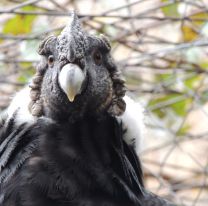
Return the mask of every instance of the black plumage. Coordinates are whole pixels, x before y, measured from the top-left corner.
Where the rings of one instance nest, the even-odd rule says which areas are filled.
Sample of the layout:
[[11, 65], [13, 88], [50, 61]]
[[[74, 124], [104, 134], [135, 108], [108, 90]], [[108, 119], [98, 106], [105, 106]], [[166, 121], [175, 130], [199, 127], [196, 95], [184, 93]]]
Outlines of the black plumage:
[[[132, 146], [127, 144], [123, 139], [124, 133], [122, 123], [118, 122], [115, 116], [123, 113], [125, 109], [125, 103], [123, 99], [125, 92], [124, 83], [110, 55], [110, 44], [104, 36], [97, 37], [86, 34], [81, 28], [75, 13], [71, 25], [66, 27], [59, 37], [48, 37], [40, 46], [39, 52], [42, 56], [42, 60], [37, 68], [37, 72], [32, 82], [31, 87], [29, 110], [34, 121], [18, 122], [19, 108], [10, 116], [4, 118], [0, 127], [0, 205], [5, 206], [76, 206], [105, 206], [127, 205], [148, 206], [152, 205], [169, 206], [174, 205], [145, 190], [142, 178], [142, 171], [140, 162]], [[70, 86], [64, 84], [63, 71], [66, 71], [67, 81], [71, 81]]]

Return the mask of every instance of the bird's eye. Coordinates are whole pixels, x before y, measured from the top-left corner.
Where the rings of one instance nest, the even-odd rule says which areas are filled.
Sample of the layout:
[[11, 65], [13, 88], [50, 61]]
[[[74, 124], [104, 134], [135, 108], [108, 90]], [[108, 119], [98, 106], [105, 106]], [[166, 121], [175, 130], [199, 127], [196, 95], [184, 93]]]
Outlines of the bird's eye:
[[53, 65], [54, 61], [54, 59], [53, 55], [50, 55], [48, 58], [48, 63], [49, 65]]
[[96, 51], [93, 55], [94, 60], [95, 64], [99, 66], [100, 64], [101, 66], [102, 61], [102, 57], [100, 52], [98, 51]]

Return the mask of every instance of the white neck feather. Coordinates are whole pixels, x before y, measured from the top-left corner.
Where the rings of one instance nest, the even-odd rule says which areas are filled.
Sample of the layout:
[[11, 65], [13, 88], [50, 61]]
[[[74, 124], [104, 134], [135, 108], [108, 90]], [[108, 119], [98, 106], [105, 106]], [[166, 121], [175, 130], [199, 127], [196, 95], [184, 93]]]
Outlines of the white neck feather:
[[144, 109], [141, 105], [141, 104], [136, 102], [129, 97], [125, 95], [124, 99], [126, 103], [126, 109], [123, 115], [117, 117], [117, 120], [122, 123], [124, 130], [126, 130], [126, 132], [124, 135], [124, 140], [125, 140], [127, 144], [134, 146], [135, 150], [136, 150], [137, 154], [141, 151], [142, 145], [143, 140], [145, 131], [144, 118]]
[[36, 119], [34, 116], [33, 117], [29, 111], [28, 106], [31, 100], [30, 97], [30, 88], [27, 86], [24, 88], [16, 94], [9, 106], [7, 110], [8, 116], [10, 118], [12, 117], [15, 112], [17, 112], [15, 121], [16, 125], [21, 125], [22, 123], [26, 123], [33, 124]]

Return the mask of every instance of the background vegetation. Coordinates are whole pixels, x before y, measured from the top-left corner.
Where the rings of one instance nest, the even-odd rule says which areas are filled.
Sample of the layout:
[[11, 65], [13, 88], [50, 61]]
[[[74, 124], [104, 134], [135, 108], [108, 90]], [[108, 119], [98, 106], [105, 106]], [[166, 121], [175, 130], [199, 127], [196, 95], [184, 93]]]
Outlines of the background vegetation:
[[208, 0], [121, 0], [117, 1], [103, 0], [47, 0], [0, 0], [0, 106], [1, 110], [7, 107], [14, 93], [27, 83], [34, 73], [34, 69], [39, 57], [36, 52], [41, 39], [51, 34], [58, 34], [67, 23], [70, 10], [75, 9], [79, 15], [85, 28], [92, 33], [105, 33], [110, 39], [113, 47], [112, 52], [115, 59], [126, 79], [128, 88], [131, 93], [145, 108], [147, 129], [144, 142], [144, 148], [141, 155], [144, 166], [146, 185], [152, 191], [169, 198], [181, 205], [190, 205], [205, 206], [208, 202], [208, 186], [207, 182], [208, 162], [208, 103], [208, 91], [207, 87], [208, 81], [208, 39]]

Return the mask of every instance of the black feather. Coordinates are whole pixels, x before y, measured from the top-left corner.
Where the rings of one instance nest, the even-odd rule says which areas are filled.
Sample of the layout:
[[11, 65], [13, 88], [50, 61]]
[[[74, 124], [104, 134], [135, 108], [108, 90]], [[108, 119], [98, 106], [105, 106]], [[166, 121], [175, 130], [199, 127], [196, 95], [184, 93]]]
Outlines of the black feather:
[[[6, 173], [6, 179], [1, 183], [0, 194], [4, 196], [4, 205], [14, 204], [17, 205], [29, 205], [33, 206], [46, 205], [63, 206], [70, 205], [75, 206], [87, 205], [91, 206], [96, 205], [138, 205], [150, 205], [155, 201], [154, 205], [158, 203], [169, 206], [165, 201], [150, 193], [147, 193], [143, 187], [141, 168], [140, 162], [136, 157], [132, 148], [123, 141], [122, 125], [117, 122], [115, 118], [107, 116], [98, 120], [93, 117], [89, 117], [74, 123], [67, 122], [63, 124], [58, 124], [47, 119], [41, 118], [36, 124], [29, 128], [25, 126], [24, 132], [19, 133], [14, 137], [19, 139], [18, 144], [15, 143], [12, 151], [15, 158], [7, 162], [7, 167], [3, 169], [3, 174]], [[29, 137], [29, 142], [25, 141]], [[32, 141], [31, 137], [35, 138]]]
[[[2, 183], [3, 187], [1, 192], [5, 193], [5, 202], [10, 201], [12, 194], [16, 194], [15, 196], [20, 198], [28, 199], [34, 196], [34, 200], [30, 199], [31, 205], [36, 205], [40, 204], [40, 200], [34, 201], [39, 198], [40, 194], [44, 194], [47, 201], [57, 201], [57, 206], [60, 202], [64, 205], [63, 200], [67, 205], [69, 201], [73, 205], [82, 205], [84, 199], [94, 204], [93, 201], [108, 202], [112, 205], [139, 204], [138, 194], [142, 194], [141, 188], [134, 188], [129, 184], [127, 176], [123, 176], [121, 170], [125, 170], [131, 177], [132, 169], [128, 171], [126, 165], [120, 162], [120, 157], [115, 159], [115, 145], [116, 147], [116, 153], [121, 153], [123, 157], [123, 146], [124, 142], [121, 140], [122, 136], [117, 135], [117, 130], [121, 129], [114, 118], [107, 117], [101, 120], [97, 120], [93, 118], [89, 118], [72, 124], [68, 123], [61, 125], [42, 119], [32, 128], [28, 132], [27, 136], [36, 136], [38, 140], [38, 144], [32, 155], [30, 152], [22, 153], [14, 153], [18, 156], [19, 161], [14, 160], [7, 163], [7, 167], [2, 174], [7, 173], [9, 166], [17, 166], [22, 159], [28, 158], [23, 167], [15, 167], [19, 169], [18, 173], [11, 175], [7, 175], [7, 180]], [[25, 131], [20, 142], [18, 141], [23, 151], [28, 151], [28, 144], [21, 144], [24, 138]], [[14, 149], [19, 147], [14, 142]], [[17, 181], [21, 177], [21, 183]], [[114, 142], [119, 142], [116, 146]], [[15, 138], [20, 137], [18, 134]], [[38, 131], [33, 128], [38, 128]], [[18, 184], [14, 185], [15, 181]]]

